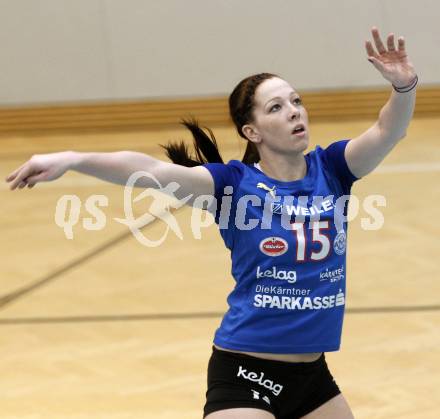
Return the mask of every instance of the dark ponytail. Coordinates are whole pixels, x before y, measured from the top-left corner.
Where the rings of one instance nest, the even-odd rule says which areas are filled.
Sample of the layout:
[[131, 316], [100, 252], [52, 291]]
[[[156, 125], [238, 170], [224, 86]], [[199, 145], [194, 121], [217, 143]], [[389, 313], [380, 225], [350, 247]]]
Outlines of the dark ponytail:
[[[253, 121], [254, 98], [257, 87], [264, 81], [279, 76], [269, 73], [261, 73], [243, 79], [234, 89], [229, 98], [229, 109], [230, 115], [239, 135], [248, 141], [245, 153], [242, 159], [243, 163], [248, 164], [257, 163], [260, 159], [258, 151], [254, 143], [250, 142], [245, 136], [242, 131], [243, 126]], [[207, 163], [224, 163], [219, 151], [216, 140], [212, 131], [208, 127], [203, 127], [210, 133], [209, 137], [199, 126], [197, 121], [193, 118], [189, 120], [182, 120], [182, 124], [184, 125], [192, 132], [194, 148], [196, 156], [192, 157], [187, 147], [182, 140], [180, 143], [170, 143], [166, 146], [162, 146], [166, 151], [167, 155], [174, 163], [189, 167], [197, 166]]]
[[260, 158], [258, 151], [254, 143], [248, 141], [244, 155], [242, 159], [242, 162], [246, 164], [252, 164], [257, 162], [261, 159]]
[[161, 145], [166, 151], [166, 155], [173, 163], [188, 167], [192, 167], [208, 163], [224, 163], [219, 151], [216, 139], [211, 129], [204, 127], [209, 133], [209, 136], [201, 129], [196, 119], [192, 118], [187, 120], [183, 119], [180, 123], [190, 130], [193, 136], [193, 145], [196, 156], [192, 157], [186, 144], [182, 141], [175, 143], [169, 143], [166, 145]]

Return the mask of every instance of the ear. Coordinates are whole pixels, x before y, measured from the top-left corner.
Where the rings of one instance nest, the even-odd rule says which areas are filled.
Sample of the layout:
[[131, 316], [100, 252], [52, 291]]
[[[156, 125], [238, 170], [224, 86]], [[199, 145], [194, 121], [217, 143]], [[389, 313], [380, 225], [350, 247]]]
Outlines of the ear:
[[242, 132], [248, 140], [252, 142], [253, 143], [259, 143], [261, 142], [261, 138], [259, 133], [257, 129], [252, 125], [251, 124], [247, 124], [242, 127]]

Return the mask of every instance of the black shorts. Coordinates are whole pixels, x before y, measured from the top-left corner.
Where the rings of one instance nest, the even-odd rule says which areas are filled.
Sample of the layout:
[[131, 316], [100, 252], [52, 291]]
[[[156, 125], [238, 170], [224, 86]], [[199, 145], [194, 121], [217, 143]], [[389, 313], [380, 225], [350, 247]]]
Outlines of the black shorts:
[[204, 417], [210, 413], [224, 409], [237, 408], [259, 408], [270, 412], [278, 419], [294, 419], [299, 418], [314, 410], [341, 392], [328, 369], [324, 353], [317, 361], [309, 362], [294, 363], [261, 359], [252, 356], [219, 350], [213, 347], [213, 352], [209, 361], [208, 370], [208, 389], [206, 395], [207, 399], [204, 409]]

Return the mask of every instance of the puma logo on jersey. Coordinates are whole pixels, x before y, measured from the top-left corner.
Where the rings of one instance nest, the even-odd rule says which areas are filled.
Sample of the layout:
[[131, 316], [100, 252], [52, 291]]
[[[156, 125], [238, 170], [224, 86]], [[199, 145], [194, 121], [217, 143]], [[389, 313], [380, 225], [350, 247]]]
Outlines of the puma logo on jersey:
[[267, 191], [272, 196], [270, 197], [275, 198], [275, 190], [276, 186], [274, 186], [271, 188], [270, 188], [265, 184], [261, 182], [260, 181], [257, 185], [257, 188], [260, 188]]

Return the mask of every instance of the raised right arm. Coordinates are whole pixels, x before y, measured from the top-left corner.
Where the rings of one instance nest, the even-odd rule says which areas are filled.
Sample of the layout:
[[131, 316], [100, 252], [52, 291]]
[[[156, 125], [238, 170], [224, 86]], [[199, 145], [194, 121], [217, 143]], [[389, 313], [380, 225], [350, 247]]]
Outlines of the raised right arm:
[[[31, 188], [39, 182], [53, 181], [63, 175], [66, 171], [71, 170], [90, 175], [109, 182], [124, 185], [134, 172], [143, 171], [151, 174], [164, 186], [171, 182], [179, 183], [180, 187], [175, 194], [178, 198], [183, 198], [193, 193], [193, 198], [187, 204], [191, 204], [194, 198], [201, 195], [214, 195], [214, 181], [208, 170], [202, 166], [186, 167], [162, 161], [142, 153], [130, 151], [122, 151], [106, 153], [82, 153], [70, 151], [56, 153], [35, 155], [7, 177], [6, 181], [10, 183], [10, 189], [23, 188], [27, 186]], [[147, 188], [151, 187], [157, 189], [159, 185], [144, 175], [137, 181], [136, 186]]]

